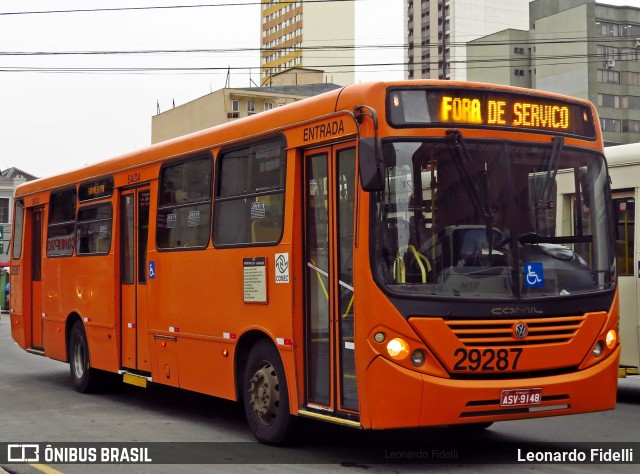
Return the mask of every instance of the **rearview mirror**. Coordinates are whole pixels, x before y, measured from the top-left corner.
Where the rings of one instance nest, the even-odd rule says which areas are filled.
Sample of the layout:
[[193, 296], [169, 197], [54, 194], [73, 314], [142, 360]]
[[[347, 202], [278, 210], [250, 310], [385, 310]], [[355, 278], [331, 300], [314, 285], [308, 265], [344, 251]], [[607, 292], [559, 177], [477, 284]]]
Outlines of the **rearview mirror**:
[[374, 137], [365, 137], [359, 139], [358, 149], [359, 171], [361, 185], [364, 191], [371, 192], [380, 191], [384, 189], [384, 181], [381, 143], [379, 139]]

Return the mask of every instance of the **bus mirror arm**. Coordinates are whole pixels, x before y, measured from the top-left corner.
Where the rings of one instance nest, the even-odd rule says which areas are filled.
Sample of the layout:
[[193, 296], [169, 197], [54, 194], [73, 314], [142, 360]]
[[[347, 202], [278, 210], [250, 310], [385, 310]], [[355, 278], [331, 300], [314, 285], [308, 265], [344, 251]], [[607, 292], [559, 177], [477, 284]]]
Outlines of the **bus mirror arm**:
[[[358, 145], [358, 152], [359, 172], [362, 189], [368, 192], [382, 191], [384, 188], [384, 181], [382, 147], [381, 142], [377, 135], [378, 129], [378, 122], [376, 110], [366, 105], [362, 105], [354, 107], [354, 117], [359, 125], [364, 121], [365, 117], [369, 117], [373, 121], [374, 137], [360, 137]], [[360, 126], [358, 128], [360, 135]]]

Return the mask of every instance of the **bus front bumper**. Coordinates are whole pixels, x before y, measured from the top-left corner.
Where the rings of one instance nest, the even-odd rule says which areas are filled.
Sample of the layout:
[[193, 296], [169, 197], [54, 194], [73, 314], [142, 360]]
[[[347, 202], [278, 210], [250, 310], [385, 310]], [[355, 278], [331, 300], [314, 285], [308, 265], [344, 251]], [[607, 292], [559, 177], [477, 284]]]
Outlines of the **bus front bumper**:
[[[615, 408], [618, 374], [619, 347], [598, 364], [585, 370], [566, 374], [540, 377], [493, 380], [474, 379], [468, 380], [438, 378], [405, 369], [381, 357], [375, 358], [366, 371], [366, 401], [363, 405], [362, 427], [378, 429], [475, 423], [544, 417], [607, 410]], [[541, 401], [535, 404], [512, 406], [501, 406], [501, 397], [504, 390], [541, 389]]]

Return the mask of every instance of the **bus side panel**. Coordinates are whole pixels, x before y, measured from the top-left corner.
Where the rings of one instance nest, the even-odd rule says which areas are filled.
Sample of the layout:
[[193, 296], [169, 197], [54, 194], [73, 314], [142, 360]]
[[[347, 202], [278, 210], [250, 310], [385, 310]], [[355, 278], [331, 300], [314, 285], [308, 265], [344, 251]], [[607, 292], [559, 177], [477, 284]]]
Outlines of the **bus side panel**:
[[[231, 345], [248, 329], [257, 329], [274, 339], [292, 339], [290, 316], [292, 312], [292, 284], [275, 284], [275, 253], [288, 253], [289, 247], [266, 246], [231, 249], [217, 249], [178, 251], [150, 253], [150, 261], [154, 261], [155, 278], [149, 280], [149, 329], [151, 334], [172, 335], [177, 339], [176, 346], [180, 387], [225, 398], [235, 399], [234, 349]], [[244, 303], [243, 268], [243, 258], [266, 257], [265, 283], [267, 288], [267, 304]], [[163, 382], [166, 377], [165, 371], [156, 354], [152, 371], [154, 381]], [[287, 362], [287, 377], [294, 377], [293, 365]]]
[[43, 259], [43, 310], [45, 314], [47, 331], [44, 341], [46, 355], [61, 360], [66, 358], [65, 330], [58, 330], [64, 327], [69, 316], [75, 312], [83, 320], [87, 337], [92, 367], [116, 372], [119, 368], [116, 341], [116, 328], [114, 320], [116, 299], [114, 283], [115, 279], [114, 258], [112, 253], [108, 255], [59, 257]]
[[423, 382], [421, 374], [398, 366], [381, 357], [377, 357], [366, 371], [366, 385], [370, 426], [364, 426], [376, 429], [403, 427], [419, 427], [420, 415], [420, 409], [423, 397]]
[[57, 320], [53, 320], [45, 318], [43, 326], [43, 339], [45, 342], [45, 355], [50, 358], [62, 361], [67, 361], [67, 354], [65, 336], [65, 323]]
[[10, 307], [12, 336], [14, 340], [21, 348], [25, 349], [31, 346], [31, 271], [32, 261], [31, 257], [32, 215], [32, 211], [27, 208], [25, 211], [22, 250], [21, 258], [17, 260], [12, 260], [12, 265], [10, 279]]
[[[205, 393], [228, 399], [235, 399], [233, 364], [232, 345], [221, 342], [185, 337], [181, 337], [178, 344], [178, 364], [180, 376], [180, 387], [195, 391]], [[227, 349], [227, 356], [222, 352]]]
[[24, 260], [14, 260], [12, 263], [12, 271], [10, 277], [10, 315], [12, 338], [22, 349], [26, 349], [27, 319], [24, 311], [25, 307], [23, 303], [27, 292], [24, 285]]

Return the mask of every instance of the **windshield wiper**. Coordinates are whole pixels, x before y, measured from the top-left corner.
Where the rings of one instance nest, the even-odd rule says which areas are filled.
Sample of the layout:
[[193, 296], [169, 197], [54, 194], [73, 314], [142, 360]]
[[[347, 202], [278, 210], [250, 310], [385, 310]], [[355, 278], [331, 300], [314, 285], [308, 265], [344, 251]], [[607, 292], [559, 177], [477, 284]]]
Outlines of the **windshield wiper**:
[[473, 159], [466, 148], [461, 131], [454, 129], [445, 130], [445, 133], [452, 140], [448, 143], [455, 165], [469, 195], [477, 213], [483, 216], [487, 219], [491, 218], [493, 214], [489, 206], [487, 195], [487, 189], [475, 174], [470, 174], [469, 170], [472, 166]]
[[553, 185], [558, 170], [560, 153], [564, 144], [564, 137], [553, 137], [553, 146], [549, 160], [547, 165], [547, 169], [543, 183], [542, 191], [542, 195], [536, 203], [536, 209], [546, 209], [550, 198], [550, 195], [553, 190]]

